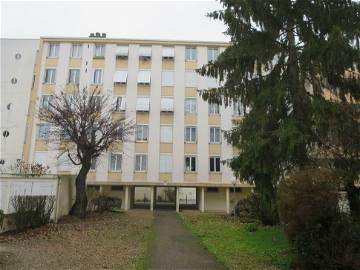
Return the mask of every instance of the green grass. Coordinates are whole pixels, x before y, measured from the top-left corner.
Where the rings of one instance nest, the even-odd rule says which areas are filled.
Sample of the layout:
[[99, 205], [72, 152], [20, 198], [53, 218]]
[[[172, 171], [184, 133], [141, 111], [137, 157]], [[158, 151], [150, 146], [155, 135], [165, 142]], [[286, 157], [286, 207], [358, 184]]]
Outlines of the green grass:
[[249, 232], [247, 224], [242, 224], [231, 217], [222, 215], [193, 213], [181, 213], [180, 217], [193, 234], [197, 236], [202, 244], [221, 262], [229, 269], [290, 269], [292, 258], [289, 248], [288, 242], [283, 232], [279, 227], [259, 226], [257, 231], [253, 232]]

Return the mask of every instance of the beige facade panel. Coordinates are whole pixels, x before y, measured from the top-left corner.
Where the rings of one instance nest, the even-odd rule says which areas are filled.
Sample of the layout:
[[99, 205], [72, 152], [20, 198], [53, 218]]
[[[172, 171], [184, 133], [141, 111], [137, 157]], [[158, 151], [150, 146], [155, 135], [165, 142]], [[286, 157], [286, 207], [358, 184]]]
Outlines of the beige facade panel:
[[92, 93], [95, 89], [97, 93], [103, 93], [103, 85], [99, 85], [91, 84], [90, 86], [90, 90]]
[[35, 151], [48, 151], [48, 145], [46, 141], [44, 140], [36, 140], [35, 143]]
[[233, 149], [233, 154], [234, 156], [238, 156], [240, 152], [238, 148], [236, 147], [231, 148]]
[[197, 144], [193, 143], [185, 143], [184, 146], [184, 153], [187, 154], [196, 154], [197, 152]]
[[222, 181], [222, 173], [209, 173], [209, 179], [208, 177], [209, 182], [216, 183], [221, 183]]
[[163, 59], [162, 62], [162, 69], [165, 70], [174, 70], [175, 61], [172, 59]]
[[114, 143], [113, 143], [110, 148], [110, 151], [113, 152], [122, 152], [123, 150], [123, 143], [119, 141], [118, 141]]
[[137, 91], [137, 95], [140, 96], [150, 96], [151, 88], [152, 87], [148, 86], [139, 85]]
[[160, 124], [163, 125], [167, 124], [172, 125], [174, 121], [174, 115], [170, 113], [162, 113], [160, 116]]
[[135, 152], [138, 153], [147, 153], [148, 151], [148, 143], [146, 142], [139, 142], [135, 143]]
[[78, 85], [70, 84], [66, 84], [63, 90], [65, 93], [70, 94], [74, 94], [75, 92], [79, 91], [79, 87]]
[[116, 95], [124, 95], [124, 96], [126, 95], [127, 87], [126, 85], [121, 85], [115, 84], [113, 90], [113, 94]]
[[138, 112], [136, 115], [136, 123], [139, 124], [148, 124], [149, 122], [149, 113]]
[[220, 126], [221, 124], [221, 116], [219, 115], [210, 115], [208, 118], [208, 123], [209, 125]]
[[209, 144], [209, 154], [214, 154], [221, 155], [221, 151], [222, 145], [220, 144]]
[[108, 175], [108, 180], [111, 181], [121, 181], [121, 172], [109, 172]]
[[189, 87], [185, 87], [185, 97], [197, 97], [198, 95], [197, 88]]
[[184, 124], [187, 125], [197, 125], [197, 115], [195, 114], [187, 114], [186, 116], [185, 114], [184, 120]]
[[113, 112], [112, 115], [112, 119], [115, 120], [121, 120], [125, 119], [125, 113], [123, 112]]
[[117, 59], [116, 62], [116, 69], [127, 69], [128, 67], [128, 60], [126, 59]]
[[82, 59], [80, 58], [70, 58], [69, 61], [69, 67], [73, 67], [80, 68], [82, 63]]
[[139, 60], [139, 67], [140, 71], [142, 69], [151, 69], [151, 60], [143, 61], [145, 60]]
[[105, 67], [105, 59], [95, 59], [97, 58], [93, 59], [92, 66], [94, 68], [100, 68], [98, 69], [103, 68]]
[[145, 172], [134, 172], [133, 176], [133, 180], [136, 181], [147, 181], [147, 173]]
[[228, 188], [220, 188], [219, 187], [218, 192], [209, 192], [205, 191], [204, 201], [205, 203], [205, 211], [220, 211], [222, 212], [226, 211], [226, 189]]
[[89, 182], [90, 181], [95, 181], [96, 179], [96, 172], [94, 171], [90, 171], [87, 176], [86, 180]]
[[172, 173], [159, 173], [159, 179], [161, 182], [165, 182], [168, 183], [172, 181]]
[[45, 66], [48, 67], [57, 67], [58, 62], [58, 58], [47, 58], [45, 62]]
[[174, 87], [170, 86], [162, 86], [161, 89], [161, 96], [165, 96], [169, 97], [170, 96], [174, 96]]
[[187, 70], [191, 71], [196, 69], [197, 67], [197, 62], [195, 61], [186, 61], [185, 64], [185, 70]]
[[171, 143], [160, 143], [160, 153], [172, 153], [173, 151], [173, 144]]
[[42, 89], [42, 94], [51, 94], [55, 93], [55, 84], [43, 84]]
[[185, 173], [184, 176], [184, 182], [189, 182], [193, 183], [197, 182], [197, 173]]

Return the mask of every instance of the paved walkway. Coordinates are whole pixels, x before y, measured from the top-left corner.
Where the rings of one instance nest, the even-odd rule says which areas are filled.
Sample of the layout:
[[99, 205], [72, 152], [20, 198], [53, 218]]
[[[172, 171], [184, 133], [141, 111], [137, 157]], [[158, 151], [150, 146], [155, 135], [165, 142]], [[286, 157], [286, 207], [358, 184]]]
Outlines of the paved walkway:
[[213, 256], [199, 244], [196, 238], [192, 236], [182, 223], [180, 219], [174, 211], [159, 211], [161, 210], [155, 212], [154, 233], [155, 235], [151, 247], [146, 269], [208, 269], [221, 270], [226, 268], [217, 262]]

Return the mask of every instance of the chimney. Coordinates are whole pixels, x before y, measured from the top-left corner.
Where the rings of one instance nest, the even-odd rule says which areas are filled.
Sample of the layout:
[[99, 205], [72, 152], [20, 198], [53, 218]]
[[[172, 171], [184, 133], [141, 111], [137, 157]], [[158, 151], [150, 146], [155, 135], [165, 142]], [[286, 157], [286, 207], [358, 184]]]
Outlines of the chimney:
[[101, 37], [100, 34], [100, 32], [96, 32], [95, 36], [97, 37]]
[[101, 35], [102, 38], [106, 38], [106, 33], [102, 33], [102, 37]]
[[90, 33], [89, 38], [95, 37], [94, 33]]

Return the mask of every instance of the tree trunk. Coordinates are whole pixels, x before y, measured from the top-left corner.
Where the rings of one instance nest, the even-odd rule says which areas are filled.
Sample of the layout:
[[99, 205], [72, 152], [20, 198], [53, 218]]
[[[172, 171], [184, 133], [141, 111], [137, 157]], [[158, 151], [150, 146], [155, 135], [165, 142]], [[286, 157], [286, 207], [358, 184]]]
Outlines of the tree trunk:
[[74, 204], [70, 212], [70, 214], [76, 216], [80, 218], [85, 218], [87, 205], [86, 184], [86, 179], [88, 172], [90, 169], [90, 165], [82, 165], [82, 166], [76, 178], [76, 199]]
[[353, 217], [360, 218], [360, 189], [355, 186], [354, 183], [355, 182], [349, 182], [346, 186], [347, 195], [349, 203], [350, 210]]

